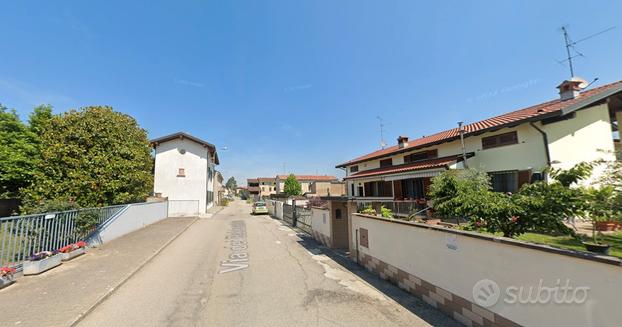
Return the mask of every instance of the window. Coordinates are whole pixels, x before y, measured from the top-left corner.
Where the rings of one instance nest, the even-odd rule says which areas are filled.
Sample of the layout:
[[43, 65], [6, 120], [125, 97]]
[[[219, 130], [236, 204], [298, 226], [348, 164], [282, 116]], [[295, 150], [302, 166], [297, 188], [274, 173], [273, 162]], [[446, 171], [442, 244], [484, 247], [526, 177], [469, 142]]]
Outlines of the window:
[[489, 173], [491, 180], [493, 191], [498, 192], [505, 192], [503, 193], [511, 192], [513, 193], [517, 191], [518, 187], [518, 171], [506, 171], [504, 172], [493, 172]]
[[359, 168], [357, 164], [356, 166], [352, 166], [350, 167], [350, 171], [351, 173], [358, 172], [358, 168]]
[[351, 196], [355, 196], [355, 186], [353, 182], [351, 185]]
[[380, 160], [380, 165], [381, 169], [383, 167], [387, 167], [392, 166], [392, 159], [390, 158], [388, 159]]
[[482, 149], [486, 149], [492, 148], [509, 145], [516, 144], [518, 143], [517, 131], [491, 136], [482, 138]]
[[364, 183], [365, 197], [392, 197], [392, 183], [388, 181], [378, 181], [376, 182], [370, 182]]
[[335, 219], [342, 219], [342, 214], [341, 209], [336, 209], [335, 212]]
[[423, 160], [435, 158], [439, 157], [438, 156], [438, 152], [435, 148], [434, 150], [423, 151], [414, 153], [407, 155], [404, 156], [404, 163], [408, 163]]
[[177, 177], [183, 177], [187, 176], [185, 174], [185, 169], [183, 168], [179, 168], [178, 171]]

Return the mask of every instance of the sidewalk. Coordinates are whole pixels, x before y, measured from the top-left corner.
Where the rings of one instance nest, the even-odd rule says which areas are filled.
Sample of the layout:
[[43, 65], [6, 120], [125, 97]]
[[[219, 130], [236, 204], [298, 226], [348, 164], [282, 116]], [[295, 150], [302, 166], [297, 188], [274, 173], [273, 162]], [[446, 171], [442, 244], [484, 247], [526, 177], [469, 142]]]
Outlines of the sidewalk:
[[114, 288], [170, 240], [191, 224], [196, 218], [168, 218], [112, 241], [100, 247], [92, 249], [86, 254], [40, 275], [19, 278], [17, 283], [0, 291], [1, 304], [0, 308], [0, 326], [68, 326], [79, 316], [87, 310], [109, 291]]

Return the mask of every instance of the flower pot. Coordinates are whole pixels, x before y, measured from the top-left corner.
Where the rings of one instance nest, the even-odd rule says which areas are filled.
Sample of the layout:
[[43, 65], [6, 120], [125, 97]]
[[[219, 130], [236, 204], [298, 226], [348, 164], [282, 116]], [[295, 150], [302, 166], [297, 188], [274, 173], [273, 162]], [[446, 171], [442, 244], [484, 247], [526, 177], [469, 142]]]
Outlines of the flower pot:
[[62, 256], [58, 254], [41, 260], [35, 261], [24, 261], [23, 266], [23, 271], [24, 275], [34, 275], [39, 274], [55, 267], [61, 264]]
[[611, 246], [608, 244], [599, 244], [583, 242], [584, 247], [585, 246], [587, 250], [591, 252], [600, 254], [607, 255], [609, 254], [609, 250]]
[[616, 222], [612, 221], [600, 221], [596, 222], [595, 227], [597, 231], [613, 231], [617, 230], [620, 226], [620, 224]]
[[0, 277], [0, 289], [2, 289], [14, 283], [15, 283], [15, 277], [12, 275], [8, 276], [6, 276]]
[[74, 250], [70, 252], [64, 253], [60, 253], [61, 257], [62, 257], [62, 261], [68, 261], [73, 259], [74, 258], [86, 253], [86, 249], [83, 247]]

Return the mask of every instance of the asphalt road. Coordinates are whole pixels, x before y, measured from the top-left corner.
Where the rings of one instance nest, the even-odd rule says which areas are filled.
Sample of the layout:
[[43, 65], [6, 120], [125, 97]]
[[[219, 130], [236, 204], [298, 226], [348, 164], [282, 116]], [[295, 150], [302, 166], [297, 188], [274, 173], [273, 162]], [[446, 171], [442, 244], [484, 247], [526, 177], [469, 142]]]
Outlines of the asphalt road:
[[250, 206], [240, 201], [236, 201], [213, 217], [199, 220], [80, 322], [78, 326], [426, 326], [430, 325], [459, 326], [455, 321], [398, 289], [359, 271], [355, 274], [321, 252], [316, 243], [306, 240], [280, 222], [267, 216], [250, 216]]

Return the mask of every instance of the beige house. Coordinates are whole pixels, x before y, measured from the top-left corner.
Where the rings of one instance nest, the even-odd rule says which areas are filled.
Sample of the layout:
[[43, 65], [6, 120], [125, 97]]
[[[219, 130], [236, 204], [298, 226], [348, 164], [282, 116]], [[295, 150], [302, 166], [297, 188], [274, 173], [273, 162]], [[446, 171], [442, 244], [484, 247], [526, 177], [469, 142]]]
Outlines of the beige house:
[[247, 179], [247, 185], [246, 189], [248, 192], [251, 199], [257, 200], [260, 198], [260, 194], [261, 190], [259, 186], [259, 182], [258, 179], [254, 178], [255, 179]]
[[310, 183], [310, 184], [308, 193], [319, 196], [346, 196], [345, 189], [345, 183], [336, 181], [317, 181]]
[[225, 188], [223, 184], [224, 178], [220, 172], [215, 170], [214, 187], [215, 203], [219, 205], [222, 203], [222, 199], [224, 198], [225, 194]]
[[268, 197], [272, 194], [276, 194], [276, 178], [274, 177], [260, 177], [258, 178], [257, 178], [259, 190], [260, 197]]
[[[296, 179], [301, 185], [301, 194], [309, 193], [311, 188], [311, 184], [315, 182], [337, 182], [338, 180], [335, 176], [321, 175], [295, 175]], [[276, 189], [276, 193], [283, 193], [285, 180], [287, 179], [289, 175], [277, 175], [275, 181]]]
[[[477, 168], [490, 174], [494, 190], [502, 192], [516, 192], [522, 184], [548, 178], [544, 172], [547, 167], [567, 169], [579, 163], [593, 161], [598, 159], [615, 160], [614, 151], [619, 145], [618, 123], [622, 118], [622, 81], [587, 90], [581, 89], [588, 83], [576, 78], [564, 82], [558, 86], [560, 95], [557, 99], [413, 140], [403, 136], [399, 137], [396, 145], [364, 155], [336, 166], [345, 169], [347, 195], [352, 199], [402, 201], [408, 201], [424, 204], [431, 178], [448, 169]], [[600, 174], [596, 168], [593, 178]]]

